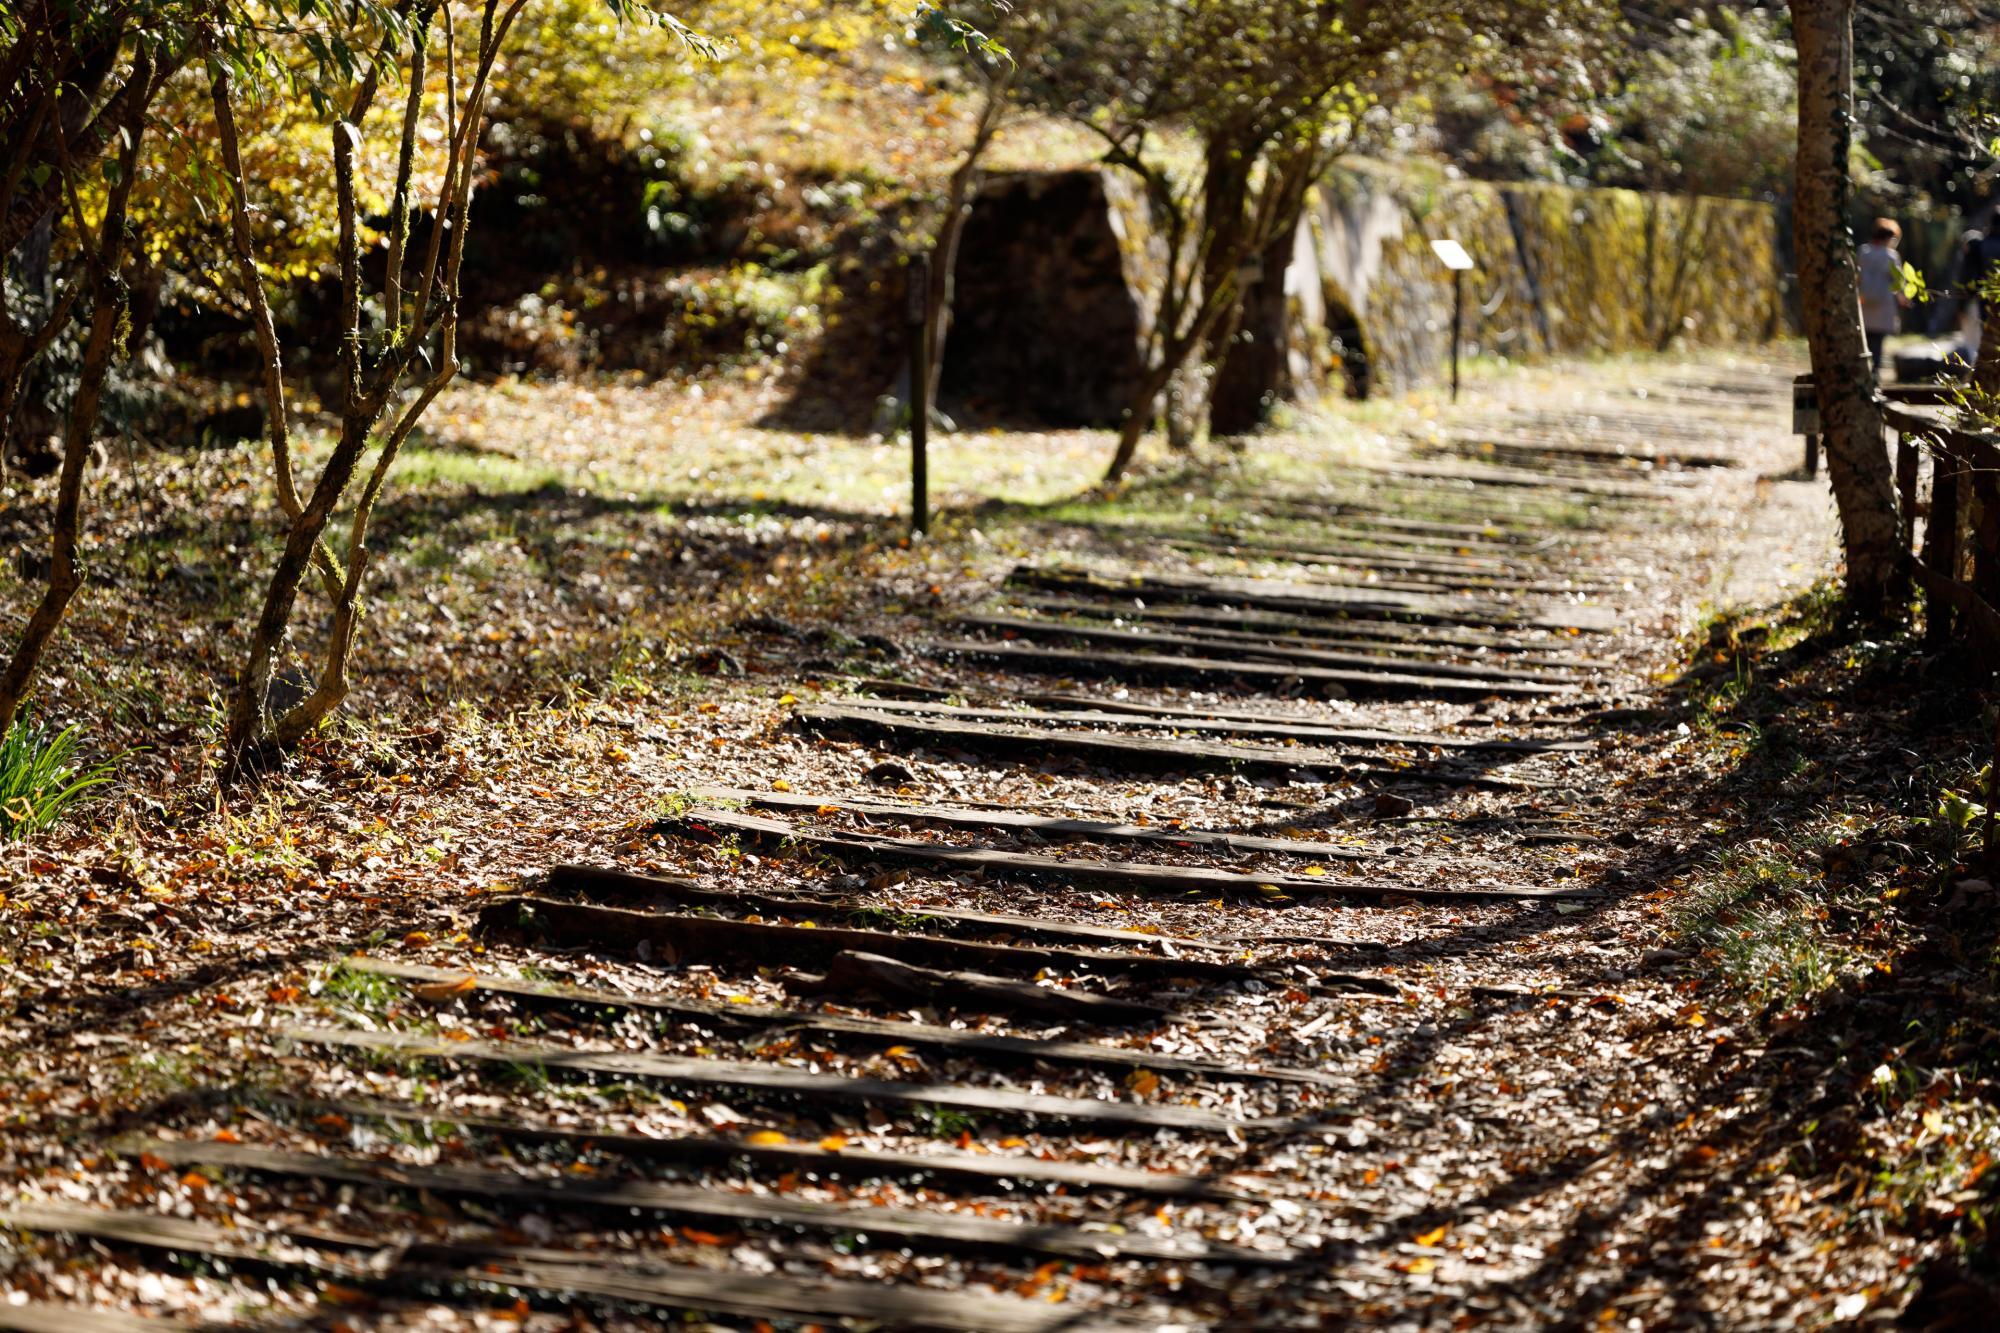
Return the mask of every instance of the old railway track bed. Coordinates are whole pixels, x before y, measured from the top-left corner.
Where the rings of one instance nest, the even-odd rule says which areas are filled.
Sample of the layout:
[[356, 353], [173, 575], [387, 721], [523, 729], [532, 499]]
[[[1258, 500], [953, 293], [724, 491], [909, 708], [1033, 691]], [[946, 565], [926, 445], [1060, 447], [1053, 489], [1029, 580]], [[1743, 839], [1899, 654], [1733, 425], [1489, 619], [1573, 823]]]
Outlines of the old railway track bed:
[[[883, 678], [789, 667], [729, 686], [676, 723], [630, 723], [632, 806], [427, 923], [337, 942], [302, 984], [243, 991], [216, 1062], [174, 1055], [187, 1085], [86, 1144], [66, 1175], [30, 1178], [0, 1216], [52, 1273], [87, 1246], [198, 1312], [203, 1291], [254, 1281], [277, 1315], [322, 1327], [417, 1326], [418, 1312], [643, 1328], [694, 1315], [728, 1326], [1050, 1330], [1332, 1326], [1357, 1309], [1391, 1309], [1420, 1274], [1505, 1309], [1501, 1288], [1535, 1272], [1536, 1219], [1517, 1212], [1500, 1164], [1533, 1126], [1589, 1117], [1565, 1153], [1659, 1099], [1644, 1061], [1597, 1073], [1588, 1109], [1555, 1073], [1630, 1040], [1628, 1003], [1568, 967], [1626, 881], [1608, 873], [1624, 824], [1597, 768], [1629, 738], [1592, 720], [1644, 693], [1649, 639], [1681, 593], [1674, 562], [1699, 559], [1710, 513], [1740, 503], [1741, 394], [1685, 383], [1674, 397], [1461, 413], [1448, 432], [1323, 479], [1222, 492], [1215, 519], [1166, 527], [1039, 521], [1022, 552], [989, 556], [962, 596], [882, 589], [904, 619]], [[0, 1308], [0, 1328], [135, 1328], [115, 1315], [93, 1324], [47, 1283], [36, 1300]], [[1529, 1049], [1539, 1067], [1493, 1062]]]

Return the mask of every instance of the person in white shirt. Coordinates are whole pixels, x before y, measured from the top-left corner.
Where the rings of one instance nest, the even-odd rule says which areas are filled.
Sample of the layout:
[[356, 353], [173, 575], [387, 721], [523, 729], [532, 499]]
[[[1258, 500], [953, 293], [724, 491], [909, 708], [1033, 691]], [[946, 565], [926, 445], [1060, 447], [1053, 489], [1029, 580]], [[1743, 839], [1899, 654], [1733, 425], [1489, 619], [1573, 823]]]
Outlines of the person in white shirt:
[[1902, 267], [1902, 259], [1896, 247], [1901, 237], [1901, 227], [1892, 219], [1880, 218], [1875, 223], [1871, 239], [1859, 248], [1859, 290], [1863, 327], [1876, 378], [1880, 380], [1887, 337], [1898, 330], [1902, 309], [1908, 304], [1898, 288], [1898, 276]]

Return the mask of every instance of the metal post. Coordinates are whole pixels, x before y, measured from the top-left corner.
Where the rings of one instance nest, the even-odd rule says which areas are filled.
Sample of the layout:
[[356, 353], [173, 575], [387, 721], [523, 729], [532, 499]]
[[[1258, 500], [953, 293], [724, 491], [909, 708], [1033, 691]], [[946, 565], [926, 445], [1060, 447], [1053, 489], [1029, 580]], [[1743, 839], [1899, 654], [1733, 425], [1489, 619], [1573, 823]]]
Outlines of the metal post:
[[1454, 268], [1454, 304], [1452, 338], [1452, 400], [1455, 404], [1459, 399], [1460, 382], [1460, 349], [1462, 334], [1464, 303], [1464, 270]]
[[928, 253], [912, 256], [907, 269], [906, 316], [909, 328], [910, 366], [909, 370], [910, 392], [912, 464], [912, 531], [918, 535], [927, 532], [929, 522], [927, 445], [930, 410], [930, 363], [928, 318], [931, 262]]

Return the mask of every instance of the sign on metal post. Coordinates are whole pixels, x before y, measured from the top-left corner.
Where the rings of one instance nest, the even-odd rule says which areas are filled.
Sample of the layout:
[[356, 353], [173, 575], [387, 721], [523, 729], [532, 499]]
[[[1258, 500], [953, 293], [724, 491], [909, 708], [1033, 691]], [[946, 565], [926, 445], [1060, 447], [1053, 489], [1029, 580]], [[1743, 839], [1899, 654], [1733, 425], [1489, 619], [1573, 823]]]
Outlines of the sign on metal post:
[[928, 530], [928, 465], [927, 452], [929, 416], [930, 364], [928, 321], [931, 261], [927, 252], [911, 256], [906, 273], [906, 321], [908, 326], [912, 464], [912, 531], [918, 535]]
[[1431, 246], [1438, 259], [1453, 273], [1454, 289], [1454, 301], [1451, 347], [1452, 383], [1452, 402], [1458, 401], [1460, 385], [1460, 352], [1462, 336], [1464, 301], [1464, 274], [1474, 268], [1474, 261], [1463, 245], [1454, 239], [1432, 240]]

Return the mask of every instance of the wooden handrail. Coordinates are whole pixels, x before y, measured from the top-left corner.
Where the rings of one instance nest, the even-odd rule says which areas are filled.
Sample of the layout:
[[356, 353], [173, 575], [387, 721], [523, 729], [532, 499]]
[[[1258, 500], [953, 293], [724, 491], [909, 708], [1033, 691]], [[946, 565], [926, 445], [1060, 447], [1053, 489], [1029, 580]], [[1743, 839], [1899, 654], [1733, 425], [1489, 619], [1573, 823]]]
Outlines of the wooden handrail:
[[1905, 553], [1905, 565], [1930, 595], [1944, 598], [1958, 611], [1969, 618], [1989, 643], [2000, 645], [2000, 613], [1967, 584], [1934, 570], [1915, 554]]
[[1923, 436], [1936, 442], [1944, 451], [1981, 470], [2000, 470], [2000, 436], [1963, 430], [1932, 418], [1920, 416], [1891, 407], [1884, 410], [1884, 420], [1889, 427], [1905, 434]]
[[[1946, 406], [1954, 404], [1965, 387], [1962, 382], [1945, 381], [1925, 384], [1896, 384], [1877, 387], [1877, 391], [1886, 401], [1911, 406]], [[1813, 374], [1809, 372], [1794, 377], [1795, 389], [1813, 388], [1816, 384]]]

